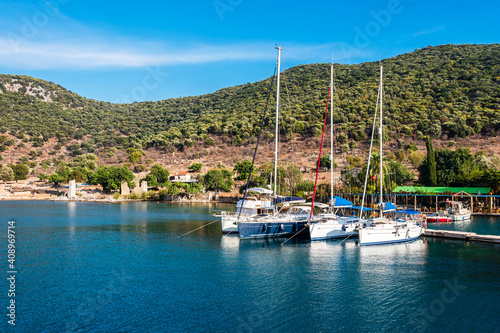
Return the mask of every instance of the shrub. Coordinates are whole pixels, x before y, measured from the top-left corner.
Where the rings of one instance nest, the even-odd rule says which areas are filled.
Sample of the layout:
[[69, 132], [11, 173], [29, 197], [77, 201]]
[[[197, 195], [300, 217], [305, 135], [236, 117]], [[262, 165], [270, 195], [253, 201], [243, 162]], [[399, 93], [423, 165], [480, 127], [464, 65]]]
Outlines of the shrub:
[[409, 154], [408, 158], [410, 162], [414, 167], [417, 167], [421, 164], [425, 157], [423, 153], [415, 151], [414, 151]]
[[12, 181], [15, 179], [14, 172], [12, 168], [8, 166], [7, 166], [0, 169], [0, 179], [6, 181]]
[[205, 141], [204, 143], [208, 146], [214, 146], [215, 144], [215, 140], [212, 138], [208, 137]]
[[406, 158], [406, 156], [403, 150], [398, 150], [395, 155], [396, 155], [396, 160], [399, 162], [403, 162]]
[[201, 170], [202, 166], [202, 163], [195, 162], [194, 161], [192, 165], [188, 167], [188, 169], [194, 172]]
[[137, 172], [142, 172], [146, 170], [146, 167], [143, 165], [138, 165], [134, 167], [136, 173]]

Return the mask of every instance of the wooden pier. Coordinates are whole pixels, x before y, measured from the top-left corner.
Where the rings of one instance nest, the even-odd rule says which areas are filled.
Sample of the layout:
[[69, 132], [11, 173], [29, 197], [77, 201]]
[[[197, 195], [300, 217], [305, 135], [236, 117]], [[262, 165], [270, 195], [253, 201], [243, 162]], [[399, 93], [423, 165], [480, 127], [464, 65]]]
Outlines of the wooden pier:
[[457, 239], [466, 241], [470, 241], [487, 243], [500, 244], [500, 236], [492, 235], [478, 235], [473, 232], [466, 232], [454, 231], [442, 230], [426, 229], [422, 235], [424, 237], [432, 237], [450, 239]]

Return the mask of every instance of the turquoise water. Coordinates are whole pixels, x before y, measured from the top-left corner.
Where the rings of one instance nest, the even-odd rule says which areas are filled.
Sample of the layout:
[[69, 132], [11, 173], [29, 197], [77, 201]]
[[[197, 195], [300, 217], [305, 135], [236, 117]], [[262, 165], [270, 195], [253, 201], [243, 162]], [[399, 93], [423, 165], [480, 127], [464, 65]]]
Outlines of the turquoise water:
[[[16, 220], [17, 269], [16, 284], [16, 327], [7, 324], [8, 282], [3, 277], [0, 286], [3, 310], [0, 331], [19, 332], [396, 332], [441, 332], [500, 331], [500, 247], [459, 241], [421, 240], [406, 244], [360, 247], [355, 240], [316, 242], [292, 240], [281, 246], [282, 240], [256, 240], [240, 241], [238, 237], [221, 236], [219, 222], [178, 238], [183, 234], [214, 221], [211, 210], [231, 207], [222, 205], [176, 205], [138, 202], [117, 204], [50, 202], [0, 202], [2, 237], [2, 273], [7, 277], [7, 221]], [[475, 219], [467, 227], [500, 233], [500, 220]]]

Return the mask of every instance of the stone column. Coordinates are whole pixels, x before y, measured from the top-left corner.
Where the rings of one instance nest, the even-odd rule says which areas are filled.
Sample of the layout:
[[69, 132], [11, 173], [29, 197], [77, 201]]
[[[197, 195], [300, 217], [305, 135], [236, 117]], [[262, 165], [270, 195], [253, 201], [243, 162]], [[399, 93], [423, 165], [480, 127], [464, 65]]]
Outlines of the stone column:
[[120, 193], [123, 195], [130, 195], [130, 190], [127, 182], [122, 182], [121, 184]]
[[76, 195], [76, 181], [74, 180], [70, 180], [69, 183], [68, 198], [70, 199], [74, 199]]

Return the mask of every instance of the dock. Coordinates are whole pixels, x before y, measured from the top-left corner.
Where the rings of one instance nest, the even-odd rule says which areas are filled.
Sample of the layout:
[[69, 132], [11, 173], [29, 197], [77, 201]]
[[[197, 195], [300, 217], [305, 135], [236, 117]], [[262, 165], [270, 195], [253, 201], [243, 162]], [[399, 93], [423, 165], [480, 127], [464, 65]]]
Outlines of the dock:
[[481, 242], [485, 243], [500, 244], [500, 236], [494, 235], [478, 235], [473, 232], [464, 232], [456, 231], [442, 230], [426, 229], [422, 235], [424, 237], [430, 237], [450, 239], [455, 239], [467, 241]]

